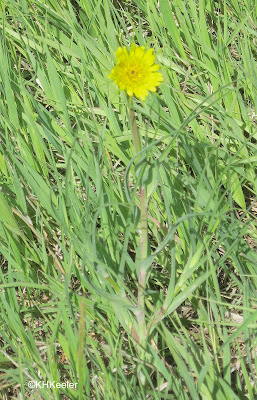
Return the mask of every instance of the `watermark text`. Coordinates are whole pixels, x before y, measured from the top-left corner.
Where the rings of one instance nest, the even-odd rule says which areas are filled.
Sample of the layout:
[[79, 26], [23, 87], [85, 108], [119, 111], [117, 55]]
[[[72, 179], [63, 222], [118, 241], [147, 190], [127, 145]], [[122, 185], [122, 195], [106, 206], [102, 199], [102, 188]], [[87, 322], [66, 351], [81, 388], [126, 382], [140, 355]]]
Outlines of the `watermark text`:
[[49, 389], [54, 388], [52, 389], [59, 388], [64, 388], [77, 389], [77, 387], [78, 383], [73, 383], [68, 381], [64, 382], [49, 381], [43, 382], [45, 381], [29, 381], [28, 383], [28, 387], [31, 388], [35, 389], [37, 388], [42, 389], [46, 388]]

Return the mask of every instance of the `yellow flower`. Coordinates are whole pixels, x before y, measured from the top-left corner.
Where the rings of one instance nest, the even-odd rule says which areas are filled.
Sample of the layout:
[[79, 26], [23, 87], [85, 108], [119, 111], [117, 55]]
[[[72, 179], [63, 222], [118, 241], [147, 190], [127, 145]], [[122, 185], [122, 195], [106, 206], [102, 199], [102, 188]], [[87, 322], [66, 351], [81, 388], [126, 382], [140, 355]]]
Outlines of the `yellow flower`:
[[121, 90], [126, 90], [129, 97], [134, 95], [144, 101], [149, 91], [155, 92], [158, 85], [163, 81], [163, 77], [161, 73], [157, 72], [159, 68], [159, 65], [155, 64], [155, 57], [153, 54], [153, 48], [145, 52], [145, 47], [139, 47], [133, 44], [129, 53], [128, 53], [126, 48], [119, 47], [116, 52], [117, 64], [110, 73], [109, 78], [114, 80], [115, 82]]

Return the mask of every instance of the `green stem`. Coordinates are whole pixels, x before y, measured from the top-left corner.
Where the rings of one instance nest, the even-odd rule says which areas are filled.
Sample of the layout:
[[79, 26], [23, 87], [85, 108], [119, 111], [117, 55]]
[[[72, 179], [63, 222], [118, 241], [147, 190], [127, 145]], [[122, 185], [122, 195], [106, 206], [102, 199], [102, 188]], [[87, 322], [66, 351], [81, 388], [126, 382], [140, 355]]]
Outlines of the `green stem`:
[[141, 143], [139, 134], [136, 123], [135, 114], [133, 110], [129, 106], [129, 114], [130, 116], [132, 133], [134, 146], [136, 154], [137, 153], [139, 153], [141, 149]]
[[[147, 272], [143, 266], [143, 261], [147, 258], [148, 252], [148, 229], [147, 216], [148, 212], [147, 207], [147, 196], [146, 189], [144, 185], [140, 185], [140, 208], [141, 212], [138, 231], [140, 236], [140, 257], [138, 279], [138, 300], [139, 310], [137, 314], [137, 317], [139, 329], [139, 343], [143, 348], [145, 343], [146, 333], [145, 310], [145, 299], [144, 295], [146, 286], [146, 274]], [[141, 142], [139, 133], [137, 128], [135, 116], [134, 112], [131, 107], [131, 99], [129, 99], [129, 115], [130, 117], [132, 134], [135, 151], [136, 153], [140, 152], [141, 148]], [[138, 163], [139, 159], [136, 160]]]
[[141, 212], [140, 225], [139, 234], [140, 232], [140, 264], [139, 268], [138, 289], [138, 302], [140, 310], [142, 314], [140, 319], [141, 323], [141, 327], [140, 331], [142, 336], [142, 340], [144, 341], [146, 333], [145, 318], [145, 301], [144, 294], [146, 286], [146, 274], [147, 272], [145, 268], [143, 268], [143, 261], [147, 258], [148, 246], [148, 235], [147, 212], [147, 203], [146, 190], [145, 186], [141, 186], [140, 191]]

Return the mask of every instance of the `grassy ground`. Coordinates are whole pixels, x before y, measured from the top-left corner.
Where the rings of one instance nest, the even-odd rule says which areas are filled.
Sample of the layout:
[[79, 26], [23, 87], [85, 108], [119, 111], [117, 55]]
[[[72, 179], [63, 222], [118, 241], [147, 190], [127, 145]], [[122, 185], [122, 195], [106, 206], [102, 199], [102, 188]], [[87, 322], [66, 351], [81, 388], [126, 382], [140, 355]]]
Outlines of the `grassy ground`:
[[[135, 399], [228, 399], [257, 399], [257, 307], [256, 204], [257, 120], [257, 74], [256, 70], [257, 8], [255, 1], [169, 0], [134, 0], [130, 2], [83, 0], [2, 0], [0, 4], [0, 188], [0, 385], [1, 399]], [[143, 145], [139, 166], [133, 149], [126, 97], [107, 77], [115, 63], [115, 51], [119, 45], [130, 47], [132, 42], [153, 48], [165, 79], [156, 94], [150, 94], [145, 102], [134, 100], [133, 105]], [[148, 198], [148, 246], [146, 259], [140, 258], [139, 199], [138, 189], [144, 180]], [[139, 276], [143, 268], [148, 273], [143, 295], [146, 331], [145, 337], [141, 337], [138, 300]], [[77, 388], [50, 388], [51, 381], [77, 383]], [[48, 382], [48, 386], [31, 388], [29, 381]]]

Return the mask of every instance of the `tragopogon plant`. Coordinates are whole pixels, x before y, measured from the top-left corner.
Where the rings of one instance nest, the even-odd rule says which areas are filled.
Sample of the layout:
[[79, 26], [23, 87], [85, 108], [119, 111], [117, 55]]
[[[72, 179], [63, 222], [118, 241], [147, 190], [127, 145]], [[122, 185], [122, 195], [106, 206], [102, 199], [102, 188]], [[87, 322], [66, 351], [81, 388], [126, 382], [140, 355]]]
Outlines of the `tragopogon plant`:
[[[133, 95], [144, 101], [150, 90], [155, 93], [156, 89], [163, 80], [163, 76], [159, 71], [159, 65], [155, 64], [155, 57], [152, 49], [145, 51], [145, 47], [140, 47], [133, 44], [129, 52], [124, 48], [119, 47], [116, 53], [117, 62], [110, 74], [109, 78], [113, 79], [121, 90], [126, 90], [128, 97], [128, 101], [129, 115], [135, 152], [136, 154], [140, 152], [142, 148], [142, 141], [137, 126], [134, 112], [132, 106]], [[148, 255], [148, 225], [147, 218], [148, 212], [146, 186], [143, 182], [139, 184], [140, 202], [140, 219], [137, 228], [140, 238], [140, 254], [138, 278], [138, 310], [136, 314], [138, 325], [138, 336], [137, 340], [139, 345], [144, 348], [147, 334], [145, 318], [145, 291], [147, 280], [147, 276], [148, 268], [145, 267], [144, 261]]]

